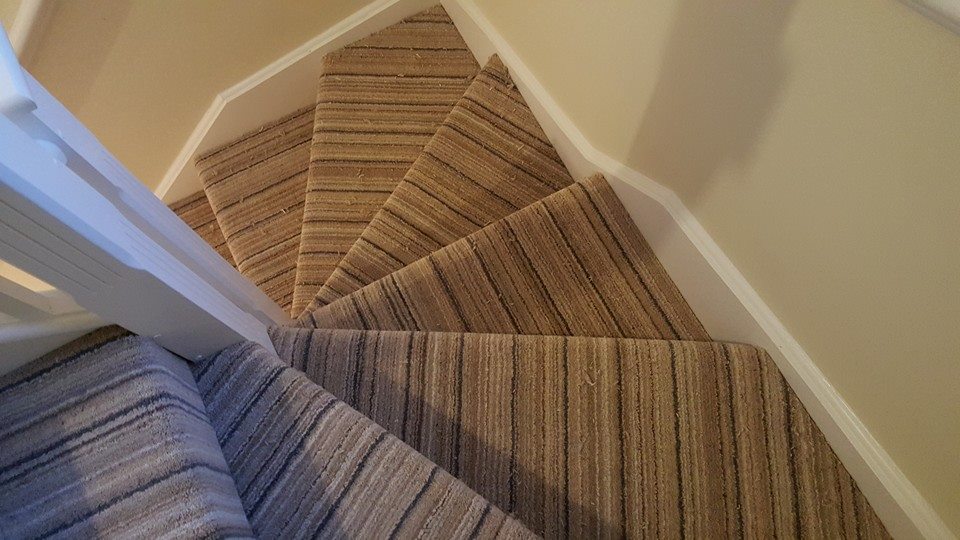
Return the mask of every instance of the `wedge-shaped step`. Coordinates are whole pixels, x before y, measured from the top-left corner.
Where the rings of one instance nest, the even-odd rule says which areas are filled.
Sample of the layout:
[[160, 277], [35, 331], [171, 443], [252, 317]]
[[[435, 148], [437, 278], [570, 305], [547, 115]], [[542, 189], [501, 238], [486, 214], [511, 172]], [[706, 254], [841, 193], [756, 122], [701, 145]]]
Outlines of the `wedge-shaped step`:
[[243, 343], [227, 349], [194, 370], [201, 392], [254, 531], [262, 538], [402, 538], [531, 537], [530, 532], [436, 465], [368, 419], [309, 380], [304, 374], [289, 367], [254, 343]]
[[0, 378], [0, 538], [162, 538], [199, 538], [252, 537], [252, 531], [187, 363], [150, 341], [113, 327], [94, 332]]
[[724, 537], [791, 538], [886, 537], [885, 529], [767, 354], [751, 346], [704, 342], [475, 334], [276, 329], [271, 333], [281, 357], [399, 437], [544, 537]]
[[498, 57], [494, 56], [477, 76], [397, 187], [329, 278], [307, 310], [312, 311], [383, 277], [471, 233], [571, 184], [573, 180], [512, 81]]
[[306, 324], [317, 327], [392, 330], [417, 330], [706, 340], [710, 339], [604, 179], [598, 176], [575, 184], [482, 229], [378, 281], [309, 314]]
[[344, 254], [348, 251], [418, 156], [456, 102], [463, 94], [479, 66], [442, 7], [436, 6], [324, 57], [319, 83], [309, 176], [293, 313], [298, 316], [317, 293]]
[[312, 134], [313, 112], [312, 107], [293, 113], [198, 158], [197, 163], [207, 196], [239, 271], [285, 309], [289, 309], [292, 303], [309, 157], [309, 147]]
[[226, 260], [232, 265], [236, 266], [235, 262], [204, 191], [200, 191], [192, 195], [169, 205], [169, 207], [207, 243], [212, 247]]

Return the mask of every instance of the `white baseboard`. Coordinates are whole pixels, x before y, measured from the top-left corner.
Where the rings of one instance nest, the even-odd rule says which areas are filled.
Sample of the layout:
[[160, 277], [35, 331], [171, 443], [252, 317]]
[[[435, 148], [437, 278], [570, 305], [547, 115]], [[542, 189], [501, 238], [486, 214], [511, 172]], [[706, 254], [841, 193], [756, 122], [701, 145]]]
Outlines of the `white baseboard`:
[[493, 53], [498, 54], [562, 159], [575, 178], [584, 178], [597, 171], [602, 172], [713, 339], [753, 344], [766, 348], [890, 532], [897, 538], [953, 538], [943, 521], [897, 466], [802, 348], [674, 192], [595, 148], [559, 106], [472, 0], [442, 0], [444, 5], [469, 46], [482, 64]]
[[195, 157], [219, 146], [284, 115], [315, 102], [316, 84], [323, 56], [349, 43], [379, 30], [435, 4], [437, 0], [376, 0], [341, 21], [334, 26], [242, 81], [217, 95], [168, 169], [155, 191], [156, 195], [167, 203], [175, 202], [202, 189], [202, 183], [194, 164]]
[[[543, 128], [574, 177], [582, 179], [598, 171], [605, 175], [672, 278], [714, 339], [759, 345], [768, 351], [888, 529], [897, 538], [954, 538], [947, 526], [887, 454], [832, 385], [674, 192], [593, 147], [472, 0], [441, 0], [481, 65], [494, 53], [499, 54]], [[315, 80], [323, 54], [384, 27], [433, 4], [434, 0], [379, 0], [239, 84], [218, 95], [159, 186], [157, 193], [168, 203], [202, 189], [191, 159], [197, 154], [227, 142], [298, 107], [309, 105], [314, 98]]]

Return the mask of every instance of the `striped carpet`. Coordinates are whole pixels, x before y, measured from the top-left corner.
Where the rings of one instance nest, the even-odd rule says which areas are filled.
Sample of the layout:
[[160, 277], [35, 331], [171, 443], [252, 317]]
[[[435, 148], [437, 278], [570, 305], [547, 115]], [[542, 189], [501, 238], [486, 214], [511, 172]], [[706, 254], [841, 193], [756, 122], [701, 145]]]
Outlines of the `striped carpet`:
[[313, 311], [385, 276], [572, 183], [572, 179], [498, 57], [494, 55], [474, 80], [380, 210], [328, 279], [306, 311]]
[[707, 334], [640, 234], [606, 181], [598, 176], [559, 191], [325, 307], [308, 314], [310, 326], [322, 328], [438, 331], [708, 340]]
[[544, 537], [622, 537], [887, 538], [885, 530], [765, 351], [750, 346], [704, 342], [442, 333], [373, 332], [338, 330], [273, 329], [273, 337], [282, 358], [398, 436]]
[[192, 195], [169, 205], [171, 209], [205, 241], [212, 247], [226, 260], [232, 265], [236, 266], [235, 262], [204, 191], [200, 191]]
[[197, 162], [205, 191], [239, 271], [285, 309], [291, 309], [302, 218], [313, 120], [312, 107], [298, 111], [226, 145], [200, 156]]
[[244, 343], [228, 348], [209, 361], [193, 369], [252, 526], [259, 537], [274, 538], [403, 538], [532, 537], [524, 527], [379, 426], [307, 379], [306, 375], [289, 367], [254, 343]]
[[316, 294], [342, 257], [350, 248], [410, 167], [464, 91], [479, 67], [443, 8], [436, 6], [324, 57], [319, 83], [310, 156], [310, 165], [293, 307], [293, 314], [300, 314]]
[[0, 538], [183, 538], [252, 537], [250, 526], [188, 366], [150, 340], [134, 336], [115, 327], [99, 330], [0, 378]]

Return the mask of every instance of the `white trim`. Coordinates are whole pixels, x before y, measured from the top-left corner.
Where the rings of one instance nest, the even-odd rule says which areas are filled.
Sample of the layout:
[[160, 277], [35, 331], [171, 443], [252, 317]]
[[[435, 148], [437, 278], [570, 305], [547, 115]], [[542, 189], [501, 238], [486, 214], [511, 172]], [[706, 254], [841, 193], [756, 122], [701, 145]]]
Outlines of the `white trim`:
[[513, 49], [472, 0], [443, 0], [443, 4], [481, 64], [492, 54], [497, 53], [574, 177], [584, 177], [600, 170], [612, 186], [663, 264], [714, 339], [754, 344], [766, 348], [892, 535], [899, 538], [954, 538], [947, 526], [899, 468], [786, 328], [673, 191], [596, 149], [551, 96]]
[[901, 0], [906, 4], [920, 13], [958, 34], [960, 34], [960, 0]]
[[[499, 54], [537, 118], [574, 177], [585, 177], [597, 171], [603, 173], [702, 322], [715, 339], [755, 344], [767, 350], [891, 533], [898, 538], [954, 538], [950, 530], [879, 444], [829, 381], [673, 191], [596, 149], [569, 118], [472, 0], [441, 0], [481, 64], [493, 53]], [[314, 96], [314, 81], [322, 55], [348, 41], [362, 37], [434, 3], [430, 0], [379, 0], [241, 83], [218, 95], [165, 177], [156, 194], [171, 202], [201, 189], [190, 159], [199, 153], [229, 141], [300, 106], [309, 105]]]
[[108, 324], [94, 314], [87, 312], [66, 314], [35, 321], [25, 321], [0, 325], [0, 344], [3, 348], [3, 354], [0, 360], [0, 375], [11, 371], [97, 328]]
[[195, 157], [297, 109], [311, 104], [315, 101], [316, 81], [324, 55], [349, 43], [379, 30], [435, 4], [435, 0], [376, 0], [291, 52], [216, 96], [167, 171], [154, 193], [168, 204], [202, 190], [202, 183], [194, 164]]

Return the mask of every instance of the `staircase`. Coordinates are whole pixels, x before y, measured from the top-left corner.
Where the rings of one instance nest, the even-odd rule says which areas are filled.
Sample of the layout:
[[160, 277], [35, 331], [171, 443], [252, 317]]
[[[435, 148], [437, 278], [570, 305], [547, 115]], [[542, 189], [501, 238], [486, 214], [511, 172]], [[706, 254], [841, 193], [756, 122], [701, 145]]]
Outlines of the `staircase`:
[[[252, 343], [241, 343], [191, 367], [142, 337], [107, 328], [0, 379], [0, 478], [0, 524], [21, 536], [147, 533], [174, 529], [185, 535], [474, 537], [890, 537], [766, 352], [750, 345], [712, 341], [602, 176], [573, 179], [496, 55], [479, 66], [443, 9], [438, 5], [326, 56], [321, 70], [315, 107], [300, 109], [197, 159], [205, 190], [171, 206], [205, 241], [294, 317], [295, 325], [270, 329], [277, 356]], [[144, 468], [136, 450], [169, 457], [173, 465]], [[68, 479], [72, 497], [48, 494], [53, 477]], [[155, 388], [156, 400], [144, 405], [144, 389]], [[15, 496], [33, 501], [19, 509]]]

